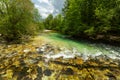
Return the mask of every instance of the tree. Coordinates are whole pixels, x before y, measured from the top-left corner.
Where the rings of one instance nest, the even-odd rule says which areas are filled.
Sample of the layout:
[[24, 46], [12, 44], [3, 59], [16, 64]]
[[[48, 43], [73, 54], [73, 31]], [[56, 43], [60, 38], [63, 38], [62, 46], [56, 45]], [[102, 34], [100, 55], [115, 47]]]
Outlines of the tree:
[[53, 17], [53, 15], [51, 13], [44, 21], [44, 25], [46, 29], [56, 30], [57, 31], [62, 32], [63, 24], [63, 16], [60, 14], [57, 15]]
[[63, 10], [65, 22], [64, 26], [65, 24], [64, 29], [64, 33], [70, 34], [71, 35], [75, 35], [80, 33], [81, 34], [82, 34], [85, 28], [84, 26], [83, 28], [84, 24], [83, 25], [82, 21], [81, 17], [82, 19], [81, 10], [82, 9], [81, 6], [82, 1], [80, 0], [67, 0], [66, 5], [65, 3], [65, 8]]
[[34, 22], [35, 22], [34, 13], [35, 9], [33, 3], [32, 4], [31, 0], [1, 0], [0, 3], [0, 33], [3, 34], [3, 38], [9, 42], [19, 40], [21, 39], [23, 35], [31, 35], [35, 34], [36, 28]]
[[61, 14], [57, 14], [59, 15], [55, 16], [53, 24], [54, 23], [55, 24], [53, 28], [58, 31], [61, 32], [62, 32], [63, 24], [63, 16]]
[[44, 20], [44, 24], [46, 29], [52, 29], [53, 25], [53, 21], [52, 23], [53, 19], [53, 15], [51, 14], [49, 14], [47, 18]]
[[64, 20], [64, 26], [63, 30], [65, 34], [68, 34], [72, 36], [79, 36], [79, 37], [83, 35], [90, 37], [88, 36], [94, 37], [98, 35], [98, 34], [107, 35], [105, 34], [109, 35], [118, 34], [116, 35], [120, 34], [120, 28], [119, 23], [120, 23], [119, 19], [120, 19], [119, 13], [120, 9], [119, 10], [120, 1], [118, 0], [66, 0], [64, 10], [63, 8]]
[[43, 20], [38, 10], [38, 9], [35, 8], [33, 12], [34, 19], [34, 23], [35, 23], [37, 28], [37, 32], [39, 32], [43, 30], [44, 29]]

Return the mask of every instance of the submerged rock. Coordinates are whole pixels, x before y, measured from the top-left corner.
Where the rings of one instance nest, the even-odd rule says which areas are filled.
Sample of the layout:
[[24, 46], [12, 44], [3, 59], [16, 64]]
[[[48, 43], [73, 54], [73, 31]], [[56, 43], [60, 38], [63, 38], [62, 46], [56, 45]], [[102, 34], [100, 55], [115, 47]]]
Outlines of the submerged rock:
[[108, 73], [104, 75], [108, 76], [109, 80], [117, 80], [115, 76], [111, 73]]
[[[73, 49], [73, 51], [69, 49], [63, 49], [57, 48], [49, 44], [45, 44], [40, 47], [37, 47], [33, 45], [18, 45], [16, 48], [15, 46], [12, 50], [12, 44], [9, 48], [6, 48], [2, 51], [0, 52], [3, 54], [0, 54], [0, 80], [43, 80], [67, 80], [120, 80], [120, 60], [116, 59], [109, 58], [107, 55], [102, 55], [101, 53], [93, 55], [77, 53], [79, 52], [75, 49]], [[44, 54], [39, 54], [42, 53]], [[92, 78], [94, 77], [95, 79]], [[29, 51], [30, 49], [30, 53]], [[27, 51], [24, 51], [25, 50]]]
[[53, 71], [49, 69], [45, 69], [47, 70], [43, 70], [45, 71], [43, 72], [45, 76], [51, 76], [51, 75]]
[[70, 68], [66, 68], [68, 69], [65, 69], [62, 73], [66, 75], [74, 75], [74, 71]]
[[43, 68], [39, 67], [37, 69], [38, 74], [42, 74], [42, 69]]
[[42, 67], [38, 67], [37, 70], [37, 78], [34, 80], [42, 80], [43, 73], [42, 72]]

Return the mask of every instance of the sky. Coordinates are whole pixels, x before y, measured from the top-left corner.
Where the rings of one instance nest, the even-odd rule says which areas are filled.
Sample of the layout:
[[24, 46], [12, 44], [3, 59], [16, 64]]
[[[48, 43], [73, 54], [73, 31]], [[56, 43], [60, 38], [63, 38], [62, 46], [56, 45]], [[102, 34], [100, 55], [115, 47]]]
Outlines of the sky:
[[64, 0], [32, 0], [32, 1], [35, 5], [35, 6], [39, 11], [39, 12], [43, 18], [45, 18], [50, 14], [56, 15], [60, 13], [61, 13], [62, 9], [64, 5]]

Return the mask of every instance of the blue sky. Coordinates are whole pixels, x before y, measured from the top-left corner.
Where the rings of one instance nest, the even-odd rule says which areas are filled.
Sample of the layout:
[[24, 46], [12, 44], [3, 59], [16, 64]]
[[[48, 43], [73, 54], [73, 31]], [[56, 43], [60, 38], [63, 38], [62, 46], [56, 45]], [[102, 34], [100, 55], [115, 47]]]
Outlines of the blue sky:
[[35, 6], [39, 11], [42, 17], [44, 18], [48, 16], [50, 14], [56, 15], [56, 14], [60, 13], [62, 9], [64, 4], [64, 0], [32, 0], [32, 1], [35, 5]]

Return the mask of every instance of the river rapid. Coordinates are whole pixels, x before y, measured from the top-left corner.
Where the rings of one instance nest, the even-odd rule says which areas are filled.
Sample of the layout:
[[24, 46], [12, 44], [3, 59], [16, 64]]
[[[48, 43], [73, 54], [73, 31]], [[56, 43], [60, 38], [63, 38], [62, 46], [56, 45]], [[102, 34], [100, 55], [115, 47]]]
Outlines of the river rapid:
[[[65, 56], [65, 54], [64, 54], [66, 51], [66, 56], [70, 55], [73, 56], [73, 54], [78, 55], [78, 56], [82, 54], [83, 56], [84, 54], [84, 58], [85, 60], [88, 59], [88, 56], [92, 56], [93, 57], [101, 55], [105, 55], [113, 59], [120, 59], [120, 47], [110, 46], [112, 45], [108, 45], [101, 43], [97, 43], [89, 42], [82, 40], [78, 40], [80, 41], [71, 39], [68, 38], [64, 35], [57, 33], [46, 33], [48, 34], [44, 34], [40, 35], [41, 38], [45, 38], [43, 39], [47, 41], [45, 42], [52, 44], [50, 45], [54, 45], [63, 49], [64, 49], [65, 52], [63, 52], [57, 55], [60, 56], [60, 55], [63, 56], [61, 55]], [[70, 53], [71, 51], [71, 55]]]

